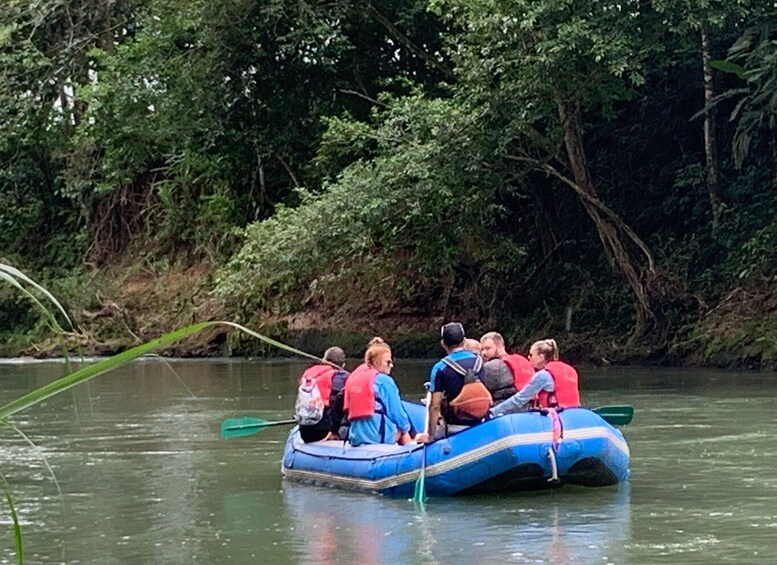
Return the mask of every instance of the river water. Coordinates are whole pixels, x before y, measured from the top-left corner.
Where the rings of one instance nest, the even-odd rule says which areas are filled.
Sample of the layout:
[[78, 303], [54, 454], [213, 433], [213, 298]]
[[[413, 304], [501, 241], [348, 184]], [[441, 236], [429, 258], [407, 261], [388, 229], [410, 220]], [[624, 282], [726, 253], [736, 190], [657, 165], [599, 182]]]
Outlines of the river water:
[[[636, 407], [634, 421], [623, 430], [632, 452], [630, 481], [620, 486], [594, 489], [573, 487], [538, 493], [432, 499], [421, 512], [410, 501], [293, 484], [281, 479], [280, 460], [287, 427], [269, 428], [255, 436], [221, 441], [218, 426], [226, 417], [253, 416], [271, 420], [289, 418], [296, 392], [295, 378], [307, 364], [289, 361], [209, 360], [164, 362], [150, 358], [96, 379], [18, 414], [12, 421], [38, 448], [33, 448], [11, 429], [3, 428], [0, 470], [8, 482], [22, 526], [26, 562], [111, 563], [442, 563], [614, 563], [774, 563], [777, 558], [777, 415], [775, 408], [777, 375], [679, 369], [633, 368], [590, 369], [581, 372], [582, 401], [589, 406], [630, 403]], [[1, 362], [0, 367], [0, 400], [4, 403], [65, 374], [64, 364], [55, 362]], [[394, 371], [405, 398], [419, 398], [432, 362], [398, 360]], [[4, 503], [0, 518], [0, 562], [16, 562], [10, 516]]]

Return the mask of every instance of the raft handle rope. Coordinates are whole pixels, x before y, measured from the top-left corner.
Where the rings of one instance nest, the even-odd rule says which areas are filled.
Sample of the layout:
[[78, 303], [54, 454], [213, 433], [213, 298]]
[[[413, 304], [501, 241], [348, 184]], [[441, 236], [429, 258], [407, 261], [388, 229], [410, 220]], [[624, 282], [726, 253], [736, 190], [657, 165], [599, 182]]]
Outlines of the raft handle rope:
[[553, 447], [550, 447], [548, 450], [547, 456], [550, 461], [552, 474], [548, 481], [550, 483], [555, 485], [561, 483], [558, 475], [558, 471], [556, 457]]

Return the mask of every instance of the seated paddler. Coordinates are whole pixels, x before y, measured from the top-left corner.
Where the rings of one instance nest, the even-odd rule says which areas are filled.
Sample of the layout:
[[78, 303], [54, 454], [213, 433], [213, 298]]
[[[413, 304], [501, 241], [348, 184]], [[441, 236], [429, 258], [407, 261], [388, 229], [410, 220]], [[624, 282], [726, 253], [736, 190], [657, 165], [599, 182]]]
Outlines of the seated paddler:
[[493, 331], [485, 334], [480, 338], [481, 354], [484, 360], [485, 376], [483, 383], [492, 395], [494, 403], [498, 403], [510, 397], [523, 388], [535, 373], [535, 369], [527, 358], [519, 354], [508, 354], [505, 348], [505, 342], [503, 336], [497, 332]]
[[482, 382], [484, 377], [483, 361], [481, 357], [465, 349], [466, 337], [462, 323], [452, 322], [441, 327], [441, 344], [447, 355], [433, 366], [430, 374], [429, 387], [430, 399], [427, 406], [429, 423], [427, 429], [416, 437], [416, 440], [428, 442], [447, 434], [449, 426], [469, 426], [482, 422], [487, 415], [492, 402], [491, 395]]
[[[342, 391], [349, 374], [344, 368], [346, 359], [345, 353], [341, 347], [333, 346], [326, 350], [321, 363], [316, 364], [306, 369], [300, 378], [297, 402], [295, 406], [295, 418], [299, 423], [299, 429], [302, 440], [306, 443], [335, 438], [342, 416]], [[321, 406], [316, 407], [316, 402], [320, 402]]]
[[344, 407], [350, 426], [347, 439], [353, 447], [368, 444], [398, 444], [403, 445], [414, 442], [409, 433], [411, 429], [411, 422], [402, 404], [398, 387], [390, 374], [393, 367], [392, 350], [383, 340], [377, 338], [372, 340], [364, 356], [364, 362], [351, 373], [346, 382], [344, 391]]
[[491, 415], [496, 416], [525, 410], [555, 408], [571, 408], [580, 406], [580, 395], [578, 385], [578, 373], [571, 365], [559, 360], [559, 349], [555, 340], [551, 339], [536, 341], [530, 348], [528, 359], [536, 371], [532, 377], [517, 393], [491, 408]]

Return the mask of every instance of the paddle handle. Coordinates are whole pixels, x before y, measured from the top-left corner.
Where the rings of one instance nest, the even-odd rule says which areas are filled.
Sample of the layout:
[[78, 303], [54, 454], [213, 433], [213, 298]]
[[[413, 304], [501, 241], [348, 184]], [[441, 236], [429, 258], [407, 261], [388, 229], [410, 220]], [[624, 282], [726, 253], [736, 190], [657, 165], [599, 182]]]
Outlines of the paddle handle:
[[427, 382], [424, 387], [427, 389], [426, 400], [426, 407], [423, 433], [428, 433], [430, 438], [433, 438], [432, 433], [429, 428], [430, 416], [431, 392], [428, 392], [429, 385]]

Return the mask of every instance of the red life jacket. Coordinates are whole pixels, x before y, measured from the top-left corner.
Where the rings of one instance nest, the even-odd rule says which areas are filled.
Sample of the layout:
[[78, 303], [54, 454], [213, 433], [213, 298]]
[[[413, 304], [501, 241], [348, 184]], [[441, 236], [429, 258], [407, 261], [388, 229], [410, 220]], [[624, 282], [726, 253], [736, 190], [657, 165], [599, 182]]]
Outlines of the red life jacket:
[[538, 395], [538, 404], [540, 408], [554, 407], [563, 408], [572, 408], [580, 406], [580, 396], [578, 386], [578, 373], [572, 366], [560, 361], [551, 361], [546, 364], [544, 368], [550, 373], [554, 381], [555, 391], [550, 393], [546, 391], [541, 391]]
[[314, 381], [319, 390], [325, 406], [329, 408], [332, 383], [332, 378], [337, 370], [330, 365], [321, 363], [310, 367], [301, 375], [300, 384], [304, 383], [308, 378]]
[[348, 419], [352, 421], [359, 418], [371, 417], [375, 412], [375, 401], [374, 382], [378, 372], [376, 369], [366, 364], [361, 364], [351, 373], [346, 381], [344, 392], [344, 408], [348, 415]]
[[499, 357], [501, 360], [506, 363], [513, 375], [516, 391], [520, 392], [523, 388], [529, 382], [536, 371], [527, 358], [519, 354], [511, 354]]

